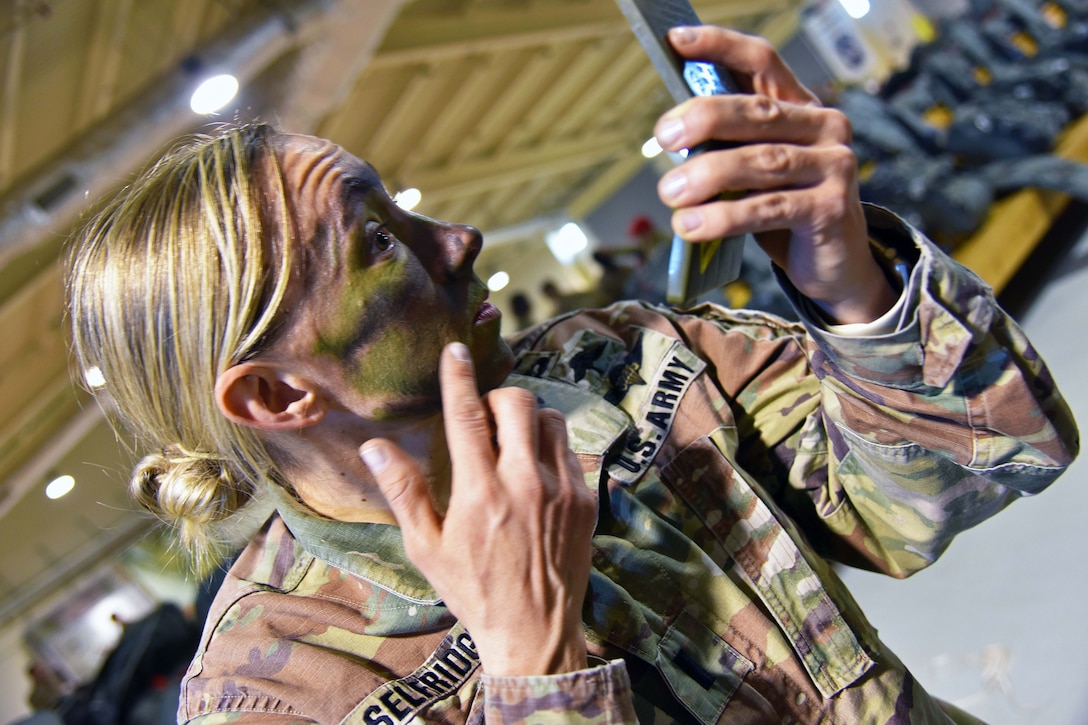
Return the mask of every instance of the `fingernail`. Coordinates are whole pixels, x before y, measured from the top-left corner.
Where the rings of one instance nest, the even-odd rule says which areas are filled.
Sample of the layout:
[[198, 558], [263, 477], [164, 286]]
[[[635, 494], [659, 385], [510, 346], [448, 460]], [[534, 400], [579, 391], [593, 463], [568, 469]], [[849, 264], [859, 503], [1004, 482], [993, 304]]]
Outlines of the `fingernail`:
[[684, 124], [682, 120], [678, 118], [670, 118], [662, 121], [659, 125], [655, 135], [660, 146], [666, 147], [671, 146], [679, 140], [684, 130]]
[[685, 26], [681, 26], [670, 29], [669, 33], [670, 39], [675, 45], [685, 45], [694, 42], [696, 38], [696, 32], [693, 28]]
[[688, 232], [696, 229], [702, 225], [702, 221], [701, 214], [697, 211], [688, 210], [680, 213], [678, 223], [681, 231]]
[[662, 194], [666, 200], [674, 200], [678, 198], [686, 188], [687, 182], [686, 176], [680, 172], [666, 177], [662, 183]]
[[471, 355], [466, 345], [460, 342], [454, 342], [449, 345], [450, 352], [454, 358], [463, 362], [467, 362], [471, 360]]
[[373, 474], [378, 474], [388, 466], [389, 458], [383, 446], [379, 444], [364, 444], [360, 451], [361, 458]]

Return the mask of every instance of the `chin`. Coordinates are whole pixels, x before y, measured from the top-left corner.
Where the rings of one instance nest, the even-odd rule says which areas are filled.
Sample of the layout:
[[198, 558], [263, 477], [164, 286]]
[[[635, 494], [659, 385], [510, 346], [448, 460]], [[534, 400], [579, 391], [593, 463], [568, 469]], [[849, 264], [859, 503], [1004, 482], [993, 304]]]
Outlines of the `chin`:
[[495, 345], [482, 355], [475, 351], [473, 356], [475, 361], [477, 382], [479, 390], [483, 393], [500, 386], [510, 374], [514, 366], [514, 357], [510, 348], [504, 340], [500, 337]]

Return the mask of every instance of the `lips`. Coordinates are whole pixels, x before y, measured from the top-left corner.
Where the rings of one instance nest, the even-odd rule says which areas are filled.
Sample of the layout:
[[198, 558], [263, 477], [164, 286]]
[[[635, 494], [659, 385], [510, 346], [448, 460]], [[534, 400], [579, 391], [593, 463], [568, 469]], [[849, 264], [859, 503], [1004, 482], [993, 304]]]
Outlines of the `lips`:
[[498, 308], [489, 302], [483, 301], [479, 310], [474, 319], [474, 323], [482, 323], [499, 318], [501, 314]]

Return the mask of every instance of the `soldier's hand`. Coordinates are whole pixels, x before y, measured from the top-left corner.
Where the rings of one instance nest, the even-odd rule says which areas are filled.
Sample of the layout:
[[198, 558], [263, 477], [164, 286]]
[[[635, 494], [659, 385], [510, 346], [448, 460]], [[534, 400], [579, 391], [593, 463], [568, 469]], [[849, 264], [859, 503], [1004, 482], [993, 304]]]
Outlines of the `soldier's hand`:
[[568, 447], [564, 420], [557, 411], [538, 408], [535, 395], [517, 388], [499, 388], [481, 399], [477, 392], [473, 366], [463, 345], [456, 343], [444, 349], [440, 365], [445, 429], [452, 465], [452, 489], [444, 515], [434, 507], [427, 483], [407, 454], [386, 440], [370, 440], [360, 450], [402, 529], [407, 553], [474, 638], [485, 672], [496, 675], [552, 674], [586, 668], [586, 650], [580, 615], [590, 568], [590, 539], [596, 518], [596, 496], [584, 485], [580, 466]]
[[[838, 110], [823, 108], [816, 97], [801, 84], [766, 40], [713, 26], [673, 29], [668, 39], [682, 57], [718, 63], [732, 71], [745, 93], [694, 98], [665, 113], [654, 128], [661, 147], [674, 152], [712, 139], [741, 145], [693, 156], [663, 176], [658, 186], [661, 199], [676, 210], [671, 221], [675, 232], [690, 241], [705, 241], [751, 232], [802, 294], [817, 302], [834, 321], [841, 323], [873, 321], [893, 305], [897, 297], [870, 252], [857, 183], [856, 160], [850, 148], [851, 128], [845, 116]], [[744, 197], [727, 201], [716, 198], [725, 191], [749, 191]]]

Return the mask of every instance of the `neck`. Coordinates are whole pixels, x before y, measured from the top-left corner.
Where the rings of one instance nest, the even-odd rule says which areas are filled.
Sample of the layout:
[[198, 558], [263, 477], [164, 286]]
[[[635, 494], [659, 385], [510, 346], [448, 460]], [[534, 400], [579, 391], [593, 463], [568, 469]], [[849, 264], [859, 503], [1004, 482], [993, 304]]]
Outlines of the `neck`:
[[318, 513], [334, 520], [394, 524], [395, 520], [389, 507], [358, 455], [358, 448], [368, 439], [379, 437], [392, 441], [410, 457], [428, 482], [436, 508], [443, 512], [448, 502], [450, 486], [450, 464], [441, 415], [407, 422], [362, 422], [359, 418], [345, 414], [330, 414], [322, 423], [295, 434], [285, 448], [295, 463], [285, 468], [285, 474], [303, 503]]

